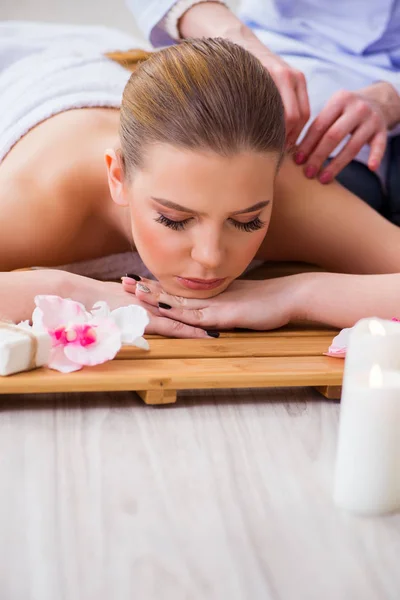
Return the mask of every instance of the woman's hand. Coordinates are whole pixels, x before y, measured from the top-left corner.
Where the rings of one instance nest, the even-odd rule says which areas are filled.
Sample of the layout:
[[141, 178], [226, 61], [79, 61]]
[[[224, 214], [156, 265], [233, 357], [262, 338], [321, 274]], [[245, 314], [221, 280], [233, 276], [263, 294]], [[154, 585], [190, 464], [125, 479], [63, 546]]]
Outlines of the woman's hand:
[[[400, 120], [400, 99], [395, 89], [389, 83], [381, 82], [355, 92], [350, 92], [342, 90], [333, 95], [324, 108], [311, 125], [306, 135], [299, 146], [295, 155], [296, 164], [304, 164], [304, 171], [307, 178], [312, 178], [319, 174], [320, 183], [330, 183], [342, 169], [354, 159], [365, 144], [370, 144], [370, 151], [368, 163], [370, 170], [375, 171], [380, 165], [386, 148], [388, 130]], [[347, 136], [351, 136], [343, 148], [329, 164], [324, 167], [325, 162], [334, 150]]]
[[232, 283], [227, 290], [212, 298], [199, 300], [169, 295], [163, 291], [158, 282], [143, 279], [138, 283], [128, 278], [123, 278], [123, 286], [126, 291], [132, 293], [145, 304], [158, 309], [161, 315], [168, 316], [176, 321], [202, 328], [220, 330], [236, 328], [243, 328], [259, 330], [265, 330], [274, 329], [285, 325], [296, 317], [295, 305], [297, 297], [297, 290], [300, 290], [298, 275], [270, 280], [238, 280]]
[[197, 4], [188, 9], [179, 22], [179, 31], [183, 38], [200, 37], [222, 37], [240, 45], [259, 59], [271, 75], [280, 92], [284, 104], [287, 142], [288, 147], [293, 146], [310, 116], [310, 108], [305, 77], [302, 72], [293, 68], [283, 60], [271, 52], [257, 37], [251, 30], [240, 21], [228, 7], [218, 3], [205, 1]]
[[111, 310], [132, 304], [143, 306], [148, 313], [150, 322], [146, 329], [145, 333], [152, 334], [156, 334], [168, 337], [191, 338], [205, 338], [209, 337], [206, 331], [200, 328], [187, 325], [171, 317], [165, 312], [160, 311], [157, 306], [142, 302], [140, 298], [134, 296], [124, 289], [123, 285], [119, 283], [97, 281], [89, 278], [67, 273], [67, 288], [64, 295], [72, 299], [83, 303], [89, 311], [98, 300], [106, 301]]

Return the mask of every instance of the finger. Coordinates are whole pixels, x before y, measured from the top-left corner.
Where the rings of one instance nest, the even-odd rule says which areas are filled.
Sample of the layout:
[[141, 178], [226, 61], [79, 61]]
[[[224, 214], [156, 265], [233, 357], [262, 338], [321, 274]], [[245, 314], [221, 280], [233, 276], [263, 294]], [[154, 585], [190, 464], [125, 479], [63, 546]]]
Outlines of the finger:
[[[356, 131], [360, 124], [359, 116], [356, 111], [349, 111], [341, 116], [326, 132], [321, 140], [308, 158], [305, 169], [305, 173], [307, 177], [312, 178], [319, 172], [324, 163], [339, 144], [348, 135]], [[371, 135], [372, 131], [369, 131], [369, 136]]]
[[146, 285], [150, 284], [153, 286], [159, 285], [161, 289], [160, 283], [155, 280], [153, 280], [133, 274], [128, 274], [120, 278], [122, 283], [125, 290], [134, 292], [135, 288], [136, 288], [136, 284], [140, 282]]
[[123, 276], [125, 277], [121, 277], [121, 280], [124, 291], [129, 292], [127, 293], [135, 294], [136, 286], [138, 282], [127, 276]]
[[274, 79], [281, 95], [285, 113], [286, 137], [287, 144], [293, 144], [293, 134], [298, 124], [300, 115], [294, 83], [286, 73], [275, 75]]
[[208, 327], [214, 327], [215, 324], [209, 315], [209, 311], [205, 308], [188, 309], [176, 307], [167, 309], [160, 305], [160, 314], [165, 314], [168, 318], [187, 324], [187, 325], [198, 326], [203, 328]]
[[146, 331], [147, 333], [151, 333], [161, 335], [168, 337], [181, 338], [207, 338], [216, 337], [215, 335], [211, 336], [204, 330], [200, 328], [191, 326], [184, 323], [167, 318], [161, 317], [153, 317]]
[[334, 103], [330, 101], [312, 123], [303, 139], [299, 145], [298, 150], [295, 156], [295, 162], [300, 165], [306, 162], [312, 152], [316, 147], [327, 131], [335, 122], [343, 112], [343, 105], [336, 102]]
[[184, 307], [189, 310], [201, 308], [208, 305], [208, 299], [191, 299], [183, 297], [171, 295], [162, 290], [161, 286], [157, 283], [147, 279], [146, 284], [142, 281], [136, 284], [134, 292], [137, 298], [142, 302], [158, 307], [162, 306], [165, 310], [169, 310], [174, 307], [176, 308], [180, 308]]
[[155, 307], [157, 307], [158, 303], [159, 291], [156, 286], [152, 285], [152, 283], [148, 281], [144, 282], [145, 281], [141, 281], [136, 284], [133, 292], [140, 301]]
[[387, 143], [387, 134], [386, 130], [382, 130], [376, 133], [370, 142], [370, 153], [368, 161], [368, 165], [369, 169], [373, 171], [377, 170], [383, 158], [386, 149]]
[[304, 127], [308, 121], [310, 117], [310, 107], [306, 81], [305, 77], [303, 73], [299, 73], [298, 75], [296, 92], [298, 105], [300, 111], [300, 115], [297, 126], [294, 131], [292, 140], [294, 145], [299, 137]]
[[230, 304], [229, 305], [209, 306], [202, 308], [193, 309], [179, 308], [172, 308], [167, 311], [160, 307], [160, 314], [166, 314], [170, 318], [189, 325], [200, 327], [207, 330], [210, 329], [230, 329], [238, 326], [240, 316], [237, 310]]
[[371, 126], [366, 123], [357, 129], [355, 133], [351, 137], [345, 146], [323, 171], [319, 179], [321, 183], [328, 183], [349, 164], [350, 161], [357, 156], [363, 146], [370, 140], [373, 133]]

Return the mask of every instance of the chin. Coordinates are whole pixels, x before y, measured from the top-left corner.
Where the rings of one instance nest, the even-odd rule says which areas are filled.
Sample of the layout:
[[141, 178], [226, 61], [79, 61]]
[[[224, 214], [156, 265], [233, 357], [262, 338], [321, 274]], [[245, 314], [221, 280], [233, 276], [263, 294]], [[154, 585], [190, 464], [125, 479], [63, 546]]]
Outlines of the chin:
[[219, 288], [208, 290], [194, 290], [188, 289], [180, 285], [173, 281], [164, 282], [160, 279], [159, 281], [163, 290], [167, 293], [171, 295], [187, 298], [194, 299], [206, 299], [214, 297], [220, 294], [226, 290], [233, 280], [229, 278], [228, 282], [224, 282]]

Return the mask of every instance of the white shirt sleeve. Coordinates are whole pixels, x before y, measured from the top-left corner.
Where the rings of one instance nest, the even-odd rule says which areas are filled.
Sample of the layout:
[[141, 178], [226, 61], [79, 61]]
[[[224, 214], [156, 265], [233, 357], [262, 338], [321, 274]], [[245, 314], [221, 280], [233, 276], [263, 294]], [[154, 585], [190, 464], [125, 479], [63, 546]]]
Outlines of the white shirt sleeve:
[[[136, 19], [139, 26], [145, 35], [155, 47], [166, 45], [170, 45], [180, 39], [178, 28], [178, 24], [179, 20], [188, 9], [197, 4], [206, 2], [209, 0], [151, 0], [146, 2], [143, 0], [126, 0], [126, 4]], [[224, 0], [212, 0], [213, 2], [225, 4]]]
[[133, 15], [139, 27], [144, 34], [151, 42], [156, 47], [173, 44], [175, 40], [170, 37], [164, 30], [162, 26], [162, 21], [172, 7], [176, 4], [176, 0], [125, 0], [127, 6]]

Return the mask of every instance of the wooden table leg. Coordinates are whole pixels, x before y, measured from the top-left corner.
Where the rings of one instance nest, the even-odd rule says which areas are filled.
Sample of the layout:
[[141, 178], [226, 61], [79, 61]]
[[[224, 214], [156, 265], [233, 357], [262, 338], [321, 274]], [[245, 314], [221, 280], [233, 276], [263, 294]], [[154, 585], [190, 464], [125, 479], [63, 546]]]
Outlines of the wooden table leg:
[[156, 405], [171, 404], [176, 402], [177, 398], [177, 394], [176, 390], [170, 390], [159, 389], [155, 390], [151, 390], [135, 391], [145, 403], [149, 405]]
[[342, 387], [340, 386], [331, 386], [327, 385], [329, 386], [319, 386], [314, 388], [325, 397], [328, 399], [335, 400], [340, 400], [342, 391]]

